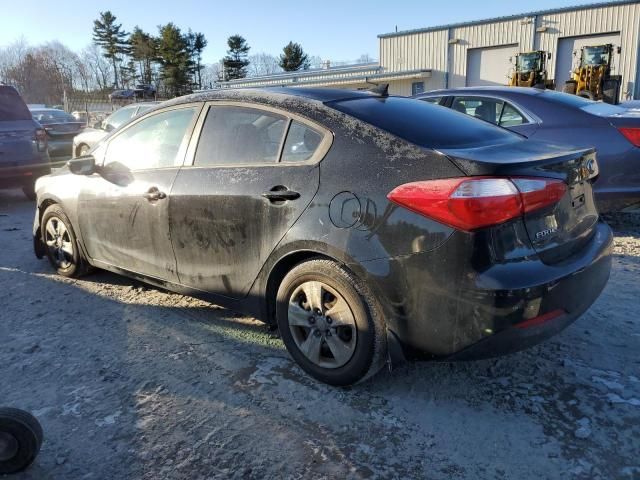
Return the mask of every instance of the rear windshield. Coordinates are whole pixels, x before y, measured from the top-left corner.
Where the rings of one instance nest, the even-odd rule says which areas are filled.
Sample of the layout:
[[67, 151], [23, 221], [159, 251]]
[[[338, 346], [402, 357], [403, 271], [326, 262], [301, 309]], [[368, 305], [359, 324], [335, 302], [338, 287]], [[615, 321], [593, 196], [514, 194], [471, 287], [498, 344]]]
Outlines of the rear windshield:
[[586, 112], [594, 115], [603, 116], [608, 116], [620, 113], [624, 113], [625, 109], [619, 106], [613, 105], [599, 101], [595, 101], [575, 95], [548, 90], [540, 93], [540, 94], [544, 99], [553, 103], [560, 104], [581, 109]]
[[34, 119], [41, 123], [45, 124], [56, 123], [61, 123], [76, 122], [76, 119], [72, 116], [61, 110], [32, 110], [31, 112]]
[[25, 103], [19, 95], [16, 90], [11, 87], [6, 87], [0, 86], [0, 121], [31, 120], [31, 115]]
[[467, 115], [422, 101], [400, 97], [372, 97], [332, 102], [327, 105], [331, 107], [378, 127], [412, 143], [427, 148], [437, 149], [477, 147], [515, 142], [522, 138], [518, 135]]

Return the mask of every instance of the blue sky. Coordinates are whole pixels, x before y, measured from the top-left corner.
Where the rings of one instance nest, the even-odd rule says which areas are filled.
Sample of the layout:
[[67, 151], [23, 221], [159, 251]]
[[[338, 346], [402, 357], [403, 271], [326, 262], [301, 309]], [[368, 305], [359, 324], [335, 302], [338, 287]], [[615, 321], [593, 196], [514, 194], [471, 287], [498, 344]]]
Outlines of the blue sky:
[[322, 0], [318, 1], [288, 0], [250, 0], [215, 2], [188, 0], [111, 0], [107, 2], [94, 2], [83, 0], [46, 1], [42, 0], [1, 0], [12, 6], [3, 8], [0, 20], [0, 46], [4, 46], [22, 36], [32, 45], [56, 39], [77, 51], [91, 42], [92, 25], [100, 10], [110, 9], [129, 32], [136, 24], [155, 34], [158, 25], [172, 21], [184, 30], [191, 28], [204, 33], [210, 43], [204, 54], [205, 63], [215, 62], [225, 54], [227, 36], [240, 32], [252, 48], [251, 53], [265, 52], [277, 55], [285, 44], [292, 40], [300, 43], [309, 54], [336, 60], [352, 60], [365, 53], [378, 58], [377, 34], [391, 32], [397, 26], [401, 30], [507, 15], [524, 13], [528, 11], [563, 7], [596, 2], [575, 0], [537, 0], [533, 2], [458, 0], [446, 2], [432, 2], [412, 0], [394, 0], [383, 2], [368, 0]]

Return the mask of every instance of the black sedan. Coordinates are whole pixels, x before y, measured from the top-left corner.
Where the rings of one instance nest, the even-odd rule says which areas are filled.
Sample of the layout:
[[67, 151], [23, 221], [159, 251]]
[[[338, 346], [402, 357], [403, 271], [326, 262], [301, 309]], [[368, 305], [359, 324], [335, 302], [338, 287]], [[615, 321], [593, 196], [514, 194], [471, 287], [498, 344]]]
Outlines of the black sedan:
[[591, 186], [599, 171], [593, 150], [570, 150], [535, 142], [473, 118], [423, 102], [376, 93], [294, 88], [270, 90], [227, 90], [190, 95], [163, 104], [118, 129], [87, 156], [71, 160], [68, 167], [38, 181], [34, 236], [36, 255], [47, 256], [60, 275], [77, 277], [96, 267], [134, 277], [163, 288], [203, 298], [276, 325], [289, 352], [304, 370], [323, 382], [346, 386], [374, 374], [384, 363], [404, 357], [475, 358], [510, 352], [537, 342], [563, 329], [586, 311], [603, 289], [610, 274], [612, 233], [598, 218]]
[[415, 98], [438, 104], [506, 128], [536, 140], [558, 144], [571, 145], [581, 148], [596, 148], [601, 174], [594, 187], [599, 211], [614, 212], [640, 203], [640, 113], [623, 107], [590, 100], [574, 95], [543, 89], [510, 87], [470, 87], [464, 88], [434, 91], [416, 96]]
[[50, 108], [31, 109], [32, 117], [43, 127], [46, 133], [48, 142], [48, 152], [53, 164], [63, 162], [72, 156], [73, 139], [85, 126], [84, 122], [61, 110]]

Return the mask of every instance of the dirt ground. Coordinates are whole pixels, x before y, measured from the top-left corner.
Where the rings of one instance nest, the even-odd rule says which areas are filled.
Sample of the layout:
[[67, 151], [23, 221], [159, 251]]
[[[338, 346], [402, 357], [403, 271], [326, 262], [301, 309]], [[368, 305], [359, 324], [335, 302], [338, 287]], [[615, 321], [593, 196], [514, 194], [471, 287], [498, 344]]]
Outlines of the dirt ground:
[[0, 404], [31, 410], [43, 424], [46, 439], [36, 463], [25, 473], [11, 477], [22, 480], [68, 479], [355, 478], [505, 479], [640, 479], [640, 220], [631, 214], [615, 218], [616, 248], [613, 273], [605, 292], [588, 313], [557, 337], [531, 350], [499, 359], [469, 363], [414, 363], [380, 374], [364, 384], [346, 389], [331, 388], [311, 380], [290, 360], [280, 340], [258, 322], [203, 302], [151, 288], [102, 271], [75, 282], [55, 276], [47, 262], [33, 257], [31, 240], [32, 204], [18, 191], [0, 191]]

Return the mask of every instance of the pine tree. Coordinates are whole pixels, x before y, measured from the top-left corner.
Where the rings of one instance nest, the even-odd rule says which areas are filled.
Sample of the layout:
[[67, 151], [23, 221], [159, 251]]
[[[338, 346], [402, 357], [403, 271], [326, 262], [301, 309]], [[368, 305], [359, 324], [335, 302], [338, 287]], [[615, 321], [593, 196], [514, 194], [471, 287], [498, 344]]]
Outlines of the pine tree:
[[225, 79], [229, 80], [245, 78], [247, 73], [246, 69], [249, 63], [248, 54], [250, 48], [245, 39], [240, 35], [234, 35], [229, 37], [227, 42], [229, 49], [223, 60]]
[[119, 88], [118, 73], [118, 64], [122, 55], [128, 53], [129, 47], [127, 38], [128, 34], [122, 29], [122, 25], [116, 23], [116, 18], [110, 11], [100, 12], [100, 19], [94, 20], [93, 35], [93, 39], [94, 43], [102, 48], [104, 57], [110, 60], [112, 63], [114, 74], [114, 84], [115, 88]]
[[148, 84], [152, 84], [152, 63], [157, 59], [157, 40], [151, 35], [145, 32], [137, 26], [136, 26], [131, 34], [129, 40], [132, 59], [139, 63], [140, 76], [143, 83]]
[[291, 71], [306, 70], [309, 68], [310, 64], [308, 56], [303, 50], [300, 44], [290, 41], [283, 49], [283, 54], [280, 55], [280, 59], [279, 66], [285, 71]]
[[187, 90], [189, 83], [189, 74], [191, 67], [191, 61], [187, 36], [182, 34], [179, 28], [172, 23], [167, 24], [159, 27], [158, 49], [157, 50], [159, 62], [162, 68], [161, 74], [165, 85], [171, 95], [176, 96], [183, 94]]

